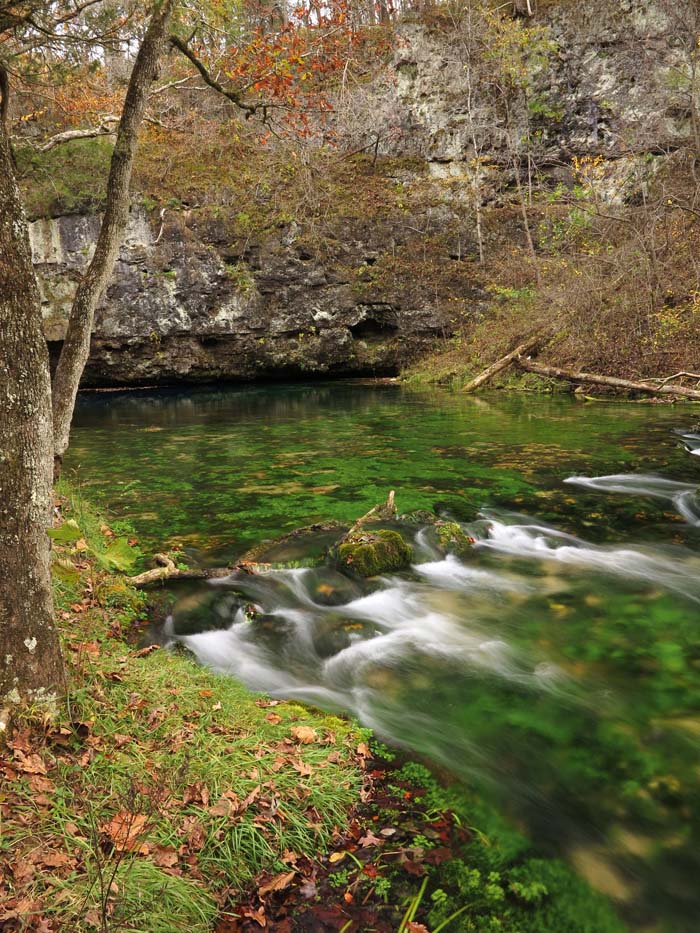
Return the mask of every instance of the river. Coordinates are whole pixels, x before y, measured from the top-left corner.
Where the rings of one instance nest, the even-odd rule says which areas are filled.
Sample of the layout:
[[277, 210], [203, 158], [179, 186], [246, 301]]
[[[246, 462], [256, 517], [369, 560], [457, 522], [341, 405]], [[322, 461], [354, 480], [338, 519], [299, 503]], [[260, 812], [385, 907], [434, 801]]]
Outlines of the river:
[[477, 543], [465, 561], [439, 555], [417, 528], [413, 571], [366, 587], [325, 570], [294, 568], [234, 583], [275, 623], [255, 626], [243, 620], [224, 583], [213, 589], [211, 617], [202, 633], [180, 636], [201, 661], [258, 689], [356, 715], [384, 737], [428, 757], [487, 794], [546, 851], [562, 854], [587, 878], [617, 901], [631, 929], [696, 930], [700, 913], [700, 761], [700, 560], [699, 437], [692, 435], [693, 408], [493, 394], [474, 398], [439, 391], [417, 392], [389, 384], [320, 384], [82, 396], [66, 470], [75, 470], [91, 499], [134, 524], [145, 552], [177, 546], [201, 564], [222, 565], [261, 540], [322, 519], [354, 520], [395, 488], [399, 510], [432, 509], [460, 521]]

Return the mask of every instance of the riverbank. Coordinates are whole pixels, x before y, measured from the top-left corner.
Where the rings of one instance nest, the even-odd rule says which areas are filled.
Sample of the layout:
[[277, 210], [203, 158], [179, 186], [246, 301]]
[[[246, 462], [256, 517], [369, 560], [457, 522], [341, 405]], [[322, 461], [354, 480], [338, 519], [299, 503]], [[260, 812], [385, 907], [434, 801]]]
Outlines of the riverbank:
[[69, 680], [69, 705], [53, 721], [37, 710], [28, 710], [5, 734], [0, 760], [4, 780], [0, 918], [6, 931], [147, 930], [151, 933], [270, 930], [413, 930], [466, 929], [615, 931], [622, 929], [607, 904], [559, 862], [539, 859], [531, 844], [463, 790], [442, 788], [423, 766], [400, 763], [356, 724], [300, 705], [251, 694], [231, 678], [213, 675], [187, 656], [140, 643], [139, 632], [148, 615], [145, 600], [122, 573], [138, 560], [138, 544], [118, 522], [111, 528], [76, 495], [65, 491], [58, 502], [63, 521], [54, 529], [56, 598]]

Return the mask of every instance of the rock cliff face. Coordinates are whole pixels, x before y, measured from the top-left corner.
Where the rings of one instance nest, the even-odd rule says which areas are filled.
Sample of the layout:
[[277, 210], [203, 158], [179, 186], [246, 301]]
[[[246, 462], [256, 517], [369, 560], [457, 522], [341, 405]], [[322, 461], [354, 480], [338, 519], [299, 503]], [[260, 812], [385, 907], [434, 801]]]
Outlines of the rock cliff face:
[[[404, 23], [390, 76], [383, 72], [364, 92], [366, 113], [360, 115], [379, 137], [378, 154], [406, 165], [389, 181], [414, 194], [399, 221], [370, 212], [329, 250], [309, 249], [301, 219], [280, 225], [274, 233], [231, 247], [231, 239], [213, 222], [203, 226], [185, 210], [169, 210], [158, 220], [134, 205], [129, 232], [97, 319], [85, 384], [108, 385], [207, 380], [393, 373], [455, 328], [454, 307], [435, 283], [450, 277], [462, 258], [474, 251], [474, 167], [477, 163], [479, 196], [486, 212], [512, 202], [514, 172], [526, 138], [537, 159], [537, 171], [552, 184], [571, 177], [572, 158], [602, 156], [600, 191], [608, 184], [611, 200], [635, 197], [664, 156], [692, 138], [694, 102], [684, 79], [688, 54], [684, 22], [694, 9], [691, 0], [591, 0], [584, 4], [560, 0], [540, 0], [533, 42], [542, 44], [528, 73], [528, 95], [515, 96], [508, 123], [482, 55], [478, 71], [471, 67], [468, 26], [450, 32], [443, 24]], [[32, 245], [43, 296], [47, 339], [59, 346], [76, 280], [93, 250], [100, 218], [94, 215], [44, 219], [31, 224]], [[372, 269], [390, 265], [398, 247], [427, 240], [439, 245], [430, 282], [412, 282], [409, 275], [373, 278]], [[464, 274], [454, 286], [467, 313], [483, 314], [487, 295]], [[490, 225], [491, 235], [522, 243], [522, 230], [493, 231], [499, 220]]]
[[[407, 305], [397, 305], [383, 296], [369, 301], [353, 285], [310, 256], [294, 248], [294, 227], [265, 242], [245, 263], [229, 264], [213, 244], [202, 241], [188, 226], [186, 217], [177, 214], [154, 232], [143, 209], [133, 207], [129, 230], [110, 286], [96, 317], [91, 354], [84, 381], [85, 385], [118, 385], [225, 379], [283, 378], [317, 374], [384, 374], [396, 372], [402, 363], [428, 348], [448, 324], [435, 308], [419, 300]], [[79, 274], [91, 257], [99, 225], [98, 215], [62, 217], [31, 223], [30, 236], [42, 293], [47, 339], [56, 345], [63, 339], [70, 303]]]

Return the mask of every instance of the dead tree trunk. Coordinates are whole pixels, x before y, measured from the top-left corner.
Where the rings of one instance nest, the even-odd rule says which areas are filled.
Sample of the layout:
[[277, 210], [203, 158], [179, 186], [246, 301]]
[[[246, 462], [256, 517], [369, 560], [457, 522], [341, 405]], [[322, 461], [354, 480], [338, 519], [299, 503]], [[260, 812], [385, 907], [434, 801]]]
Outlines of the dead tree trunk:
[[175, 0], [162, 0], [153, 13], [133, 68], [119, 126], [108, 179], [106, 207], [93, 259], [78, 287], [72, 307], [65, 339], [54, 379], [53, 392], [54, 455], [58, 471], [69, 442], [70, 429], [79, 383], [89, 355], [91, 334], [96, 308], [109, 281], [127, 226], [129, 210], [129, 189], [139, 130], [144, 114], [150, 88], [158, 73], [160, 58], [164, 49], [168, 25]]
[[691, 389], [681, 386], [673, 386], [666, 384], [655, 386], [640, 382], [614, 377], [583, 372], [566, 370], [534, 362], [519, 356], [515, 360], [518, 367], [527, 371], [552, 378], [563, 379], [571, 382], [606, 386], [654, 395], [663, 395], [696, 400], [700, 402], [700, 391]]
[[544, 334], [538, 331], [538, 334], [534, 335], [488, 367], [463, 387], [463, 391], [468, 392], [472, 392], [488, 381], [500, 372], [508, 367], [522, 355], [536, 348], [544, 339]]
[[[48, 353], [42, 330], [41, 306], [31, 258], [27, 225], [14, 175], [13, 163], [4, 120], [0, 120], [0, 489], [2, 493], [0, 503], [0, 708], [22, 701], [48, 702], [64, 693], [64, 672], [58, 637], [54, 624], [50, 571], [50, 540], [46, 534], [51, 522], [51, 488], [53, 443]], [[7, 109], [7, 81], [1, 81], [3, 89], [1, 113]]]

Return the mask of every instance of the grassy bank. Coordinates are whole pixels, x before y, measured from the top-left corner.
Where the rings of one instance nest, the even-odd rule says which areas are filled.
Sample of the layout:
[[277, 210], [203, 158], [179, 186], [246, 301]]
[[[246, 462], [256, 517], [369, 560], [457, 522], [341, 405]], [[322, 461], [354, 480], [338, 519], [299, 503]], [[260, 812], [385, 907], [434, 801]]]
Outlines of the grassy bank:
[[251, 694], [233, 680], [209, 673], [184, 655], [158, 649], [134, 647], [123, 639], [146, 615], [142, 596], [106, 567], [135, 556], [127, 540], [119, 537], [76, 499], [64, 503], [64, 515], [78, 526], [64, 525], [55, 545], [56, 595], [68, 678], [70, 704], [57, 721], [46, 720], [41, 711], [29, 711], [14, 726], [1, 753], [0, 770], [4, 775], [0, 863], [3, 867], [0, 924], [3, 930], [60, 930], [129, 929], [156, 932], [210, 930], [223, 907], [244, 887], [296, 874], [295, 860], [323, 852], [343, 833], [363, 782], [363, 756], [356, 751], [362, 736], [352, 724], [290, 703], [278, 703]]
[[559, 862], [542, 858], [530, 842], [464, 788], [444, 788], [424, 766], [401, 762], [354, 724], [299, 705], [253, 695], [235, 681], [205, 671], [185, 655], [144, 643], [145, 600], [118, 569], [137, 565], [137, 543], [116, 522], [111, 528], [70, 490], [63, 490], [60, 503], [63, 522], [53, 532], [56, 597], [69, 681], [69, 705], [56, 720], [32, 709], [11, 724], [0, 752], [0, 771], [4, 779], [0, 801], [0, 926], [5, 932], [108, 931], [248, 933], [264, 928], [281, 933], [311, 929], [355, 931], [501, 930], [515, 933], [618, 933], [622, 928], [608, 904]]

